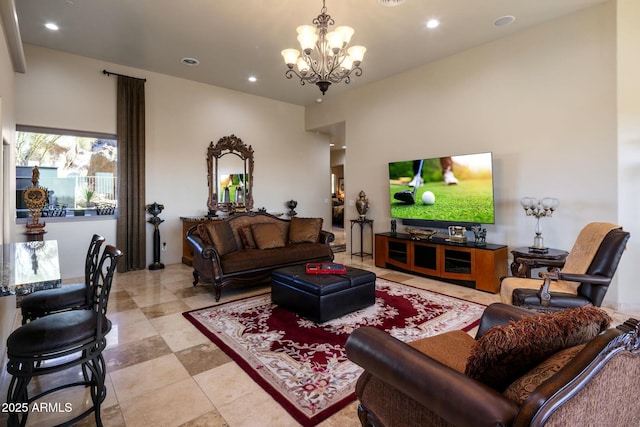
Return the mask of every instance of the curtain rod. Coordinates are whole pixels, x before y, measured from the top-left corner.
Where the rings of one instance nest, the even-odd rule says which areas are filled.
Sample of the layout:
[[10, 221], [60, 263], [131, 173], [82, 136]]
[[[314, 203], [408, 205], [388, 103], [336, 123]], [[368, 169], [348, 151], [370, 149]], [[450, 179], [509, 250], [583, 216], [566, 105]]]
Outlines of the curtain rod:
[[108, 76], [109, 76], [113, 75], [123, 77], [130, 78], [138, 80], [143, 80], [141, 81], [146, 82], [146, 79], [142, 79], [128, 76], [121, 74], [110, 72], [105, 69], [103, 69], [102, 73]]

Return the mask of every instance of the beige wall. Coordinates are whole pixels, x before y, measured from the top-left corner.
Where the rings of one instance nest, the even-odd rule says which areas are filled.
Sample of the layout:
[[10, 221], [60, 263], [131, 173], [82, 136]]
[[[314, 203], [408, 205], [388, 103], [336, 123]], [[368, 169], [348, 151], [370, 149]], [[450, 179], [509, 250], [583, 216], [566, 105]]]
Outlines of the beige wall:
[[640, 267], [636, 262], [640, 253], [640, 223], [637, 216], [640, 211], [640, 200], [637, 196], [640, 179], [640, 57], [638, 53], [638, 43], [640, 39], [640, 2], [633, 0], [618, 0], [617, 5], [617, 31], [618, 43], [617, 48], [618, 66], [617, 70], [618, 118], [618, 181], [619, 189], [618, 210], [620, 214], [620, 223], [632, 232], [625, 257], [633, 257], [632, 262], [627, 262], [618, 275], [617, 300], [620, 306], [637, 305], [639, 291], [637, 286], [625, 286], [621, 284], [635, 284], [640, 273]]
[[15, 116], [14, 112], [15, 92], [15, 76], [8, 47], [2, 20], [0, 18], [0, 141], [2, 149], [0, 152], [0, 177], [2, 177], [2, 184], [0, 184], [0, 200], [4, 200], [0, 213], [0, 243], [8, 240], [10, 224], [10, 207], [4, 203], [5, 198], [9, 198], [9, 189], [4, 178], [9, 161], [11, 148], [15, 138]]
[[[128, 68], [66, 53], [25, 45], [28, 73], [17, 77], [16, 117], [19, 124], [115, 133], [115, 103], [116, 79], [102, 74], [102, 69], [146, 79], [146, 131], [147, 145], [146, 158], [147, 203], [160, 202], [166, 207], [160, 217], [166, 221], [160, 226], [161, 240], [167, 243], [167, 251], [161, 254], [163, 264], [180, 262], [182, 251], [182, 226], [179, 216], [206, 215], [207, 188], [206, 151], [209, 143], [227, 135], [234, 134], [253, 147], [255, 154], [254, 205], [272, 212], [286, 212], [285, 202], [291, 199], [298, 200], [297, 212], [302, 216], [320, 216], [330, 225], [329, 158], [328, 137], [304, 131], [304, 108], [297, 106], [142, 70]], [[48, 237], [59, 239], [63, 277], [73, 277], [82, 275], [82, 259], [92, 232], [102, 232], [109, 241], [115, 241], [115, 221], [82, 221], [71, 223], [47, 223]], [[152, 262], [152, 228], [148, 226], [147, 262]], [[14, 227], [14, 239], [21, 240], [22, 224]]]
[[[619, 210], [633, 194], [627, 187], [638, 184], [638, 176], [619, 194], [619, 168], [616, 105], [616, 2], [609, 2], [447, 58], [306, 108], [306, 125], [309, 130], [345, 121], [347, 146], [345, 166], [346, 198], [353, 201], [361, 189], [366, 192], [371, 204], [370, 217], [374, 219], [376, 232], [388, 231], [390, 227], [387, 163], [392, 161], [489, 151], [494, 153], [496, 209], [496, 224], [487, 226], [489, 241], [514, 247], [531, 245], [536, 219], [524, 215], [518, 202], [522, 196], [557, 197], [561, 203], [553, 218], [542, 220], [545, 245], [570, 250], [580, 229], [590, 221], [619, 222], [629, 229], [636, 227], [637, 220], [625, 216]], [[619, 284], [625, 303], [640, 308], [640, 291], [632, 280]], [[621, 261], [621, 268], [640, 273], [634, 265], [634, 248], [630, 248]], [[615, 288], [607, 297], [608, 304], [619, 306], [623, 304]], [[347, 205], [346, 218], [356, 218], [355, 207]]]
[[[14, 100], [14, 74], [3, 27], [0, 19], [0, 149], [0, 175], [1, 179], [0, 190], [0, 198], [3, 202], [0, 211], [0, 244], [8, 241], [7, 236], [11, 223], [8, 216], [9, 208], [4, 202], [5, 198], [11, 193], [6, 188], [6, 165], [9, 155], [5, 157], [4, 152], [9, 151], [15, 137]], [[13, 324], [16, 311], [16, 301], [15, 296], [0, 297], [0, 364], [4, 367], [6, 339], [13, 328]], [[6, 370], [2, 369], [0, 373], [0, 387], [7, 375]], [[5, 262], [3, 258], [0, 262]]]

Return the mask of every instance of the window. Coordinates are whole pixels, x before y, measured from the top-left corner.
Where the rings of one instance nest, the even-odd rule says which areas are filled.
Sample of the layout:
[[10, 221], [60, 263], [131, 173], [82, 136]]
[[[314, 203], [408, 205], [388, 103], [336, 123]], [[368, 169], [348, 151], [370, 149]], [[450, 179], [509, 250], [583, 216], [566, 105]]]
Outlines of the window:
[[93, 215], [114, 215], [117, 207], [117, 141], [115, 135], [24, 126], [17, 126], [16, 163], [16, 199], [17, 217], [28, 217], [28, 210], [24, 200], [24, 190], [31, 185], [33, 167], [37, 165], [39, 170], [39, 185], [47, 190], [48, 197], [47, 204], [42, 213], [42, 217], [57, 217]]

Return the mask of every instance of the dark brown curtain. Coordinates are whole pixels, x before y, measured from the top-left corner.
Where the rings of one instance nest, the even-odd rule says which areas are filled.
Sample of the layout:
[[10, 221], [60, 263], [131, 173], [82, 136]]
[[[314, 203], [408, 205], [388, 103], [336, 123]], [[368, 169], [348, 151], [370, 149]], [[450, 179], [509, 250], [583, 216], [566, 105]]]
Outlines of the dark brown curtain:
[[122, 76], [118, 76], [117, 87], [117, 126], [118, 148], [118, 213], [116, 239], [116, 245], [123, 252], [123, 256], [118, 265], [118, 272], [123, 272], [144, 269], [146, 261], [145, 182], [145, 103], [144, 80]]

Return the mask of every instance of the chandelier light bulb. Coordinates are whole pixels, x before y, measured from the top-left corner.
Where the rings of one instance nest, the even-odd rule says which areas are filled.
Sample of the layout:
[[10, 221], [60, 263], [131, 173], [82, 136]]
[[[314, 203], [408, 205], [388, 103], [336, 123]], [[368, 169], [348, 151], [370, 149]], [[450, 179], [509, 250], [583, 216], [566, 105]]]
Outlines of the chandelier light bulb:
[[344, 33], [336, 31], [331, 31], [326, 36], [329, 46], [336, 55], [343, 46], [344, 42]]
[[297, 39], [302, 49], [307, 55], [315, 48], [318, 38], [317, 34], [307, 33], [303, 33], [298, 35]]
[[296, 28], [296, 30], [299, 35], [306, 34], [317, 34], [317, 32], [316, 27], [315, 27], [311, 25], [301, 25]]
[[336, 32], [341, 32], [344, 36], [344, 43], [345, 45], [349, 43], [350, 43], [351, 38], [355, 32], [356, 31], [352, 28], [348, 26], [340, 26], [335, 29]]
[[355, 65], [358, 65], [362, 62], [366, 49], [364, 46], [351, 46], [347, 51], [352, 60]]
[[297, 61], [297, 67], [299, 71], [302, 75], [306, 75], [308, 72], [310, 68], [309, 64], [301, 57], [299, 57]]
[[350, 55], [348, 55], [343, 61], [341, 65], [343, 69], [347, 70], [351, 70], [351, 69], [353, 66], [353, 61]]
[[297, 60], [300, 55], [299, 51], [295, 49], [285, 49], [281, 51], [281, 55], [283, 56], [285, 63], [286, 64], [291, 67], [295, 64], [296, 64]]

